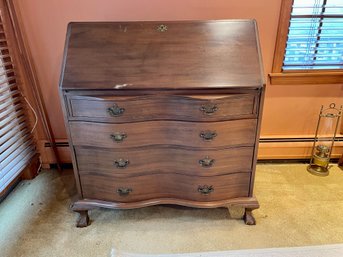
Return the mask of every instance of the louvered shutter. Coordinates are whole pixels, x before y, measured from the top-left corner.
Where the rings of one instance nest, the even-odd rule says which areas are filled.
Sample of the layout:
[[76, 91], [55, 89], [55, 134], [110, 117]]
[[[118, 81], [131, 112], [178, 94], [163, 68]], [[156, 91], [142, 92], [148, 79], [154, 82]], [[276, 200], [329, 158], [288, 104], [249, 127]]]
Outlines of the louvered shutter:
[[25, 111], [23, 104], [23, 100], [16, 82], [16, 74], [8, 46], [2, 21], [0, 16], [0, 194], [13, 181], [28, 164], [35, 153], [35, 147], [26, 120]]
[[283, 65], [283, 70], [316, 70], [339, 69], [343, 69], [343, 0], [294, 0], [292, 8], [290, 23], [286, 48]]

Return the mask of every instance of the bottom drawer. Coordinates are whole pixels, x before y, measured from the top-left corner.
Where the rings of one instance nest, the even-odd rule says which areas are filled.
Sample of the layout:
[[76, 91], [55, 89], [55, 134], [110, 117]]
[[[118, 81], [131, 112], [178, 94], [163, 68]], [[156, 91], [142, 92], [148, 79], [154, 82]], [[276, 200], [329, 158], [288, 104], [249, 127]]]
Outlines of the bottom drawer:
[[171, 198], [198, 201], [215, 201], [248, 196], [250, 179], [251, 173], [238, 173], [226, 175], [209, 177], [200, 177], [177, 174], [156, 174], [125, 178], [113, 178], [103, 177], [96, 175], [89, 175], [83, 174], [80, 179], [84, 198], [120, 202], [132, 202], [160, 198]]

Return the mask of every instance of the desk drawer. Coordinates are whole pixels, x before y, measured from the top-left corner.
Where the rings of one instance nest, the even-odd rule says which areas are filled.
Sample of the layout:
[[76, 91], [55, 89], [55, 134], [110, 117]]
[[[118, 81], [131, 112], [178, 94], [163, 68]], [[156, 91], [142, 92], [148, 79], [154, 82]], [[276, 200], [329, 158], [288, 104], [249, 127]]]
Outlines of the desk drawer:
[[174, 121], [155, 121], [121, 124], [92, 123], [90, 122], [69, 122], [72, 140], [74, 145], [81, 146], [90, 146], [110, 148], [136, 147], [152, 145], [175, 145], [193, 147], [219, 147], [243, 145], [250, 146], [254, 145], [255, 141], [257, 120], [252, 119], [239, 120], [220, 122], [203, 123]]
[[126, 178], [110, 178], [97, 175], [80, 175], [84, 198], [108, 201], [125, 202], [131, 202], [161, 198], [169, 198], [191, 200], [204, 202], [222, 200], [239, 197], [248, 197], [250, 179], [251, 173], [237, 173], [228, 175], [209, 177], [200, 177], [175, 174], [158, 174], [134, 177]]
[[116, 96], [69, 96], [70, 108], [70, 119], [82, 120], [99, 121], [117, 123], [152, 120], [170, 120], [193, 121], [212, 121], [227, 120], [243, 118], [256, 118], [256, 104], [257, 94], [255, 92], [250, 94], [214, 95], [188, 95], [190, 96], [180, 95], [159, 96], [153, 95], [124, 97]]
[[251, 172], [251, 166], [254, 149], [253, 147], [243, 147], [215, 150], [184, 149], [180, 148], [165, 147], [141, 149], [117, 149], [119, 150], [109, 149], [75, 147], [78, 166], [80, 174], [101, 174], [104, 176], [110, 176], [122, 177], [158, 173], [173, 173], [197, 176], [208, 176], [221, 175], [239, 172]]

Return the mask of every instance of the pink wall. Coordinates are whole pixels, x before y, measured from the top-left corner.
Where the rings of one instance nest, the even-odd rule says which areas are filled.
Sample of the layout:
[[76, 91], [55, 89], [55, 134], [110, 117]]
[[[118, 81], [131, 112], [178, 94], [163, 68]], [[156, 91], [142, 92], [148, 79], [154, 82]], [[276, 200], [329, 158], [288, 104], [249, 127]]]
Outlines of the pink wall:
[[[24, 27], [35, 62], [45, 101], [56, 137], [62, 139], [66, 137], [58, 96], [58, 84], [67, 23], [71, 21], [110, 21], [133, 20], [160, 20], [215, 19], [255, 18], [258, 22], [266, 77], [271, 70], [281, 0], [241, 0], [237, 1], [221, 0], [175, 0], [171, 1], [151, 0], [36, 0], [14, 0], [21, 15]], [[262, 136], [291, 136], [312, 134], [316, 122], [317, 114], [321, 104], [333, 102], [342, 103], [343, 90], [341, 85], [329, 85], [283, 86], [268, 85], [267, 88], [262, 127]]]

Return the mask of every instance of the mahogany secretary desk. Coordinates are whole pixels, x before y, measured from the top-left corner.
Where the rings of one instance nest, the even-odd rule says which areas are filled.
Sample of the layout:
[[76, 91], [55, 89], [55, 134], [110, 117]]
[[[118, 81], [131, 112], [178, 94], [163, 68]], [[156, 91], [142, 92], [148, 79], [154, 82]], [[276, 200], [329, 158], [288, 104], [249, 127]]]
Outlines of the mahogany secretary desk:
[[60, 94], [72, 155], [74, 171], [79, 200], [72, 205], [72, 209], [80, 214], [77, 226], [84, 227], [89, 224], [88, 210], [99, 207], [124, 209], [144, 207], [159, 204], [173, 204], [201, 208], [240, 206], [245, 208], [245, 224], [256, 224], [251, 210], [260, 207], [253, 193], [254, 181], [264, 89], [263, 72], [256, 23], [252, 20], [222, 20], [215, 21], [133, 22], [84, 22], [70, 23], [68, 27], [60, 85]]

